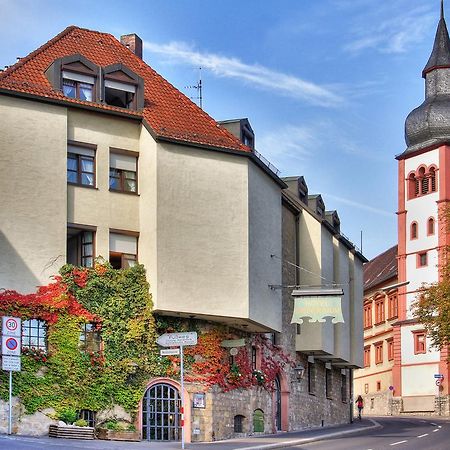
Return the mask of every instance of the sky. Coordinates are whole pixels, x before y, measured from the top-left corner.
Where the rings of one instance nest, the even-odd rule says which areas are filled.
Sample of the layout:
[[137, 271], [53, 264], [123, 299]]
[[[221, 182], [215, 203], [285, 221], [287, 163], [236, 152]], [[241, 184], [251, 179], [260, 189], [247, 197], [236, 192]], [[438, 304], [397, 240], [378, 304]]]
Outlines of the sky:
[[[0, 67], [13, 64], [17, 57], [25, 56], [68, 26], [74, 25], [113, 34], [117, 38], [124, 34], [137, 33], [144, 42], [144, 60], [182, 92], [196, 101], [197, 91], [186, 87], [196, 85], [201, 74], [203, 89], [203, 109], [216, 120], [248, 118], [255, 133], [256, 149], [281, 171], [280, 176], [304, 175], [310, 194], [322, 194], [327, 210], [337, 210], [341, 221], [341, 231], [361, 249], [369, 260], [397, 243], [397, 155], [405, 151], [404, 124], [406, 115], [424, 101], [424, 82], [420, 75], [431, 53], [440, 11], [440, 0], [178, 0], [78, 1], [74, 3], [49, 0], [0, 0], [2, 23], [0, 30]], [[445, 8], [450, 17], [450, 0]]]

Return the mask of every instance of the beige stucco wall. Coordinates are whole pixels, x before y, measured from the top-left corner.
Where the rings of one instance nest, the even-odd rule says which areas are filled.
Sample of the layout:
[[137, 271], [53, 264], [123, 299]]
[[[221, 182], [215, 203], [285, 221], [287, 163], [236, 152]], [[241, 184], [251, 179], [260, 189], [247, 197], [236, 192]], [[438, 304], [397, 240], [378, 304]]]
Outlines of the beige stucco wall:
[[352, 366], [361, 367], [363, 366], [363, 348], [364, 344], [363, 325], [363, 262], [353, 254], [349, 253], [350, 263], [350, 271], [349, 275], [350, 293], [350, 347], [351, 351], [350, 362]]
[[66, 233], [66, 116], [67, 112], [66, 108], [0, 95], [0, 267], [0, 288], [15, 289], [24, 293], [35, 291], [35, 286], [48, 283], [50, 278], [65, 261]]

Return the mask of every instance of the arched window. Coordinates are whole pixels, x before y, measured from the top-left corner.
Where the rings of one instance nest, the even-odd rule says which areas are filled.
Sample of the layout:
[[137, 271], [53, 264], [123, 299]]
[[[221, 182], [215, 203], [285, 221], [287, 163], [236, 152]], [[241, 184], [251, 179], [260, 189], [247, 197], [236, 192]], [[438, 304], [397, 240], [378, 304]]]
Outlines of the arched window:
[[234, 432], [237, 433], [243, 433], [243, 422], [245, 418], [245, 416], [241, 415], [237, 415], [235, 416], [234, 417]]
[[435, 221], [432, 217], [428, 219], [427, 226], [427, 234], [430, 235], [434, 235], [435, 233]]
[[430, 189], [431, 192], [436, 192], [436, 174], [435, 167], [430, 167], [429, 171]]
[[417, 222], [413, 222], [411, 223], [410, 234], [410, 239], [417, 239], [418, 237], [418, 227]]
[[408, 178], [408, 199], [411, 199], [417, 196], [418, 192], [418, 181], [414, 173], [411, 173]]
[[427, 194], [428, 192], [429, 182], [428, 184], [428, 179], [425, 175], [425, 169], [424, 167], [420, 167], [419, 170], [420, 188], [420, 194]]

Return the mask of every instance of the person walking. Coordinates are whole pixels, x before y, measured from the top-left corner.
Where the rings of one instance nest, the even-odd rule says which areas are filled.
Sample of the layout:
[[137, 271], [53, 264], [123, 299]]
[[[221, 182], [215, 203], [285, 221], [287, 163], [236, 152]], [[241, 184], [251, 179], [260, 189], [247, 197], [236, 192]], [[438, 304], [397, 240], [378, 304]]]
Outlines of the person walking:
[[358, 417], [360, 421], [361, 419], [361, 414], [364, 406], [364, 402], [362, 397], [360, 396], [362, 395], [358, 395], [358, 396], [355, 403], [356, 403], [358, 410]]

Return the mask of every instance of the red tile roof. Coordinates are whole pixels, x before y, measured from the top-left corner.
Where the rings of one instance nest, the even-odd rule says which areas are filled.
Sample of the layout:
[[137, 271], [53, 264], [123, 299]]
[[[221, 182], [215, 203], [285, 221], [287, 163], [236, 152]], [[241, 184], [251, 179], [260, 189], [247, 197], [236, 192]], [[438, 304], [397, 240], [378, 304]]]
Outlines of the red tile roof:
[[[249, 148], [241, 143], [238, 139], [214, 120], [138, 57], [110, 34], [70, 26], [42, 46], [0, 74], [0, 90], [26, 94], [55, 101], [92, 107], [96, 109], [118, 112], [137, 118], [142, 117], [150, 127], [154, 136], [243, 152], [252, 152]], [[144, 79], [145, 93], [144, 107], [142, 111], [132, 111], [104, 104], [88, 102], [65, 97], [62, 92], [53, 88], [45, 75], [45, 71], [56, 59], [79, 53], [96, 65], [104, 67], [120, 62]]]
[[364, 292], [383, 283], [390, 279], [398, 276], [397, 259], [397, 245], [396, 245], [377, 256], [364, 265]]

